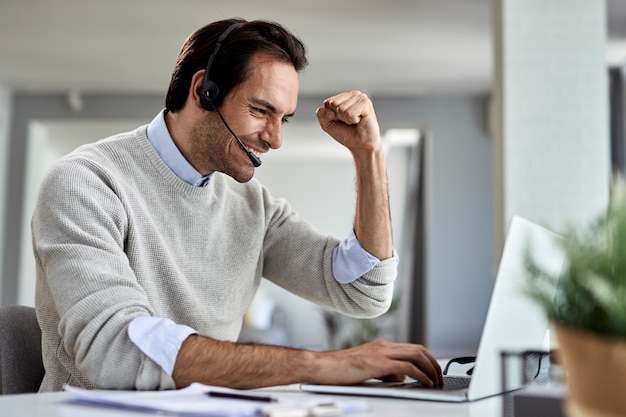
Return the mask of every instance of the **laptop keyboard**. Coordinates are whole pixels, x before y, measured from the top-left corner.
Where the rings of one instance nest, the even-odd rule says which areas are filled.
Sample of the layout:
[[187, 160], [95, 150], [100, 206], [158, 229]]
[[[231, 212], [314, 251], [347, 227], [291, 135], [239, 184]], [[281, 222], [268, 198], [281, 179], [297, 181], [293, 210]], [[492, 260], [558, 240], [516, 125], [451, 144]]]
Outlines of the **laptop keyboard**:
[[[471, 378], [462, 376], [443, 376], [444, 382], [443, 386], [439, 387], [431, 388], [434, 389], [445, 390], [445, 391], [465, 389], [469, 387], [470, 382]], [[401, 388], [407, 389], [416, 388], [428, 388], [416, 381], [417, 382], [403, 383], [395, 386]]]

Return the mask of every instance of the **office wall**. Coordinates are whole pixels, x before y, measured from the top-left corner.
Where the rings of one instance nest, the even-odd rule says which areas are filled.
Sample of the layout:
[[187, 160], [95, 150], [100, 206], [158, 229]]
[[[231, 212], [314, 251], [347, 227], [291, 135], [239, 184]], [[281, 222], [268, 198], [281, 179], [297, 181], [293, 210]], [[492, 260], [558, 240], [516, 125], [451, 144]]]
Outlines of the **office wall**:
[[475, 353], [484, 322], [494, 280], [498, 259], [494, 257], [493, 238], [492, 142], [486, 130], [488, 101], [488, 95], [471, 95], [409, 98], [375, 97], [376, 111], [383, 126], [419, 124], [430, 137], [426, 142], [425, 203], [425, 247], [426, 277], [424, 297], [424, 318], [425, 342], [431, 350], [441, 357]]
[[511, 217], [516, 214], [547, 225], [554, 230], [562, 230], [570, 223], [586, 223], [606, 209], [609, 195], [610, 172], [608, 72], [606, 63], [607, 25], [605, 0], [498, 0], [495, 14], [496, 32], [494, 96], [499, 103], [498, 125], [495, 144], [496, 188], [496, 241], [500, 248]]

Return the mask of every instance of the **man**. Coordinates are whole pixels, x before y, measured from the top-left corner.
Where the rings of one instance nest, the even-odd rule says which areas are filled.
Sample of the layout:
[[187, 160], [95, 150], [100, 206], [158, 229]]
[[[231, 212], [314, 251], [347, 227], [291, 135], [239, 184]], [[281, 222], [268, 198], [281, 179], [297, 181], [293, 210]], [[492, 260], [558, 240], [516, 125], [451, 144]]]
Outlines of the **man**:
[[56, 163], [44, 180], [31, 225], [37, 269], [36, 308], [42, 331], [45, 375], [41, 391], [61, 390], [64, 383], [92, 388], [153, 390], [183, 387], [195, 382], [239, 388], [251, 388], [302, 382], [349, 384], [372, 378], [399, 380], [408, 375], [430, 385], [441, 384], [441, 371], [435, 360], [422, 346], [378, 341], [343, 351], [317, 352], [270, 346], [236, 344], [243, 317], [263, 277], [304, 298], [355, 317], [374, 317], [388, 310], [398, 261], [393, 253], [386, 181], [386, 162], [372, 101], [357, 90], [328, 98], [316, 113], [322, 129], [351, 151], [356, 165], [358, 198], [353, 234], [342, 242], [320, 234], [296, 215], [284, 200], [276, 199], [252, 176], [262, 154], [282, 146], [281, 126], [295, 113], [298, 90], [298, 72], [307, 65], [304, 45], [277, 23], [231, 19], [207, 25], [190, 36], [181, 49], [166, 98], [166, 107], [149, 125], [79, 148]]

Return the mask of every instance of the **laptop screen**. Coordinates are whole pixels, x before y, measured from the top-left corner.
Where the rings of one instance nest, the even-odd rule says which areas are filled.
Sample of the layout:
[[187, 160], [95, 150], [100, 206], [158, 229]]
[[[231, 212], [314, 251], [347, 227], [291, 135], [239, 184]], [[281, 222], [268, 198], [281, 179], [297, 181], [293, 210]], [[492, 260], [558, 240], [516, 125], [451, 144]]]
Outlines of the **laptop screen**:
[[473, 378], [468, 395], [468, 399], [477, 399], [500, 393], [502, 389], [502, 375], [501, 352], [520, 352], [530, 350], [547, 350], [546, 336], [549, 325], [545, 314], [537, 304], [523, 293], [527, 278], [524, 262], [527, 249], [540, 266], [556, 275], [560, 274], [564, 264], [565, 256], [559, 244], [561, 237], [545, 228], [515, 215], [510, 224], [500, 262], [492, 296], [479, 347]]

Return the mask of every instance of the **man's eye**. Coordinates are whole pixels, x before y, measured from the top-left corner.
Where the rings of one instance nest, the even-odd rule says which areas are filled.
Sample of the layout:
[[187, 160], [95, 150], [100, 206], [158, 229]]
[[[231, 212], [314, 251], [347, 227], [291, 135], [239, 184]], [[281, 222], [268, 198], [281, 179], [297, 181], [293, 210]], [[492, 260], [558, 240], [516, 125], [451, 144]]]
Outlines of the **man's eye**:
[[261, 108], [253, 107], [253, 110], [258, 113], [264, 115], [268, 114], [266, 110]]
[[286, 124], [289, 123], [289, 119], [285, 118], [282, 118], [281, 120], [282, 124]]

